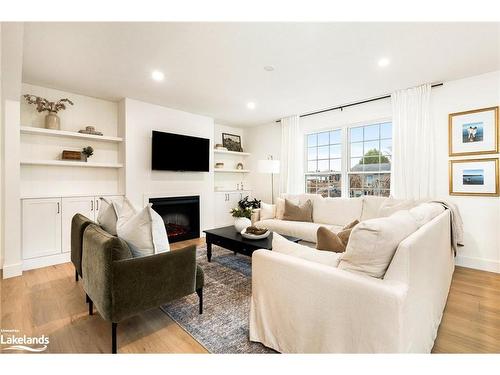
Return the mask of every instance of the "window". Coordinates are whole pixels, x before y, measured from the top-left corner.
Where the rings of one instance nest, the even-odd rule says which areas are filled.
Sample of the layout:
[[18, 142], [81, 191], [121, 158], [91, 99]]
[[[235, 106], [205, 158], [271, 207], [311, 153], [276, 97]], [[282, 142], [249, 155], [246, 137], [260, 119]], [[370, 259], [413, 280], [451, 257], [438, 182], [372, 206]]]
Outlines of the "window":
[[388, 122], [383, 123], [349, 128], [349, 197], [358, 197], [363, 195], [390, 196], [390, 178], [392, 151], [392, 124]]
[[341, 182], [342, 160], [341, 148], [342, 144], [341, 129], [336, 130], [312, 134], [307, 135], [306, 146], [306, 193], [320, 194], [325, 197], [341, 197]]
[[[344, 194], [354, 198], [365, 195], [390, 196], [390, 176], [392, 156], [392, 122], [383, 122], [360, 126], [356, 126], [306, 135], [306, 165], [305, 184], [307, 193], [319, 194], [325, 197], [341, 197], [343, 188], [342, 181], [347, 181]], [[345, 142], [347, 147], [342, 147]], [[343, 133], [345, 138], [343, 143]]]

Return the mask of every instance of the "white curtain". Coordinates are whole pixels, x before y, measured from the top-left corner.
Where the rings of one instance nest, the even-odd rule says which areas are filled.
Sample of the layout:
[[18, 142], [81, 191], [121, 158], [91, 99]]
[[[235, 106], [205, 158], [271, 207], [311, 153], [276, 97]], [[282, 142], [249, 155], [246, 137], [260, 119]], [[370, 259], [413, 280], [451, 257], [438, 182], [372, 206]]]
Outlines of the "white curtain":
[[393, 163], [391, 183], [394, 198], [413, 199], [421, 199], [435, 196], [435, 131], [431, 119], [431, 106], [430, 102], [431, 90], [431, 84], [427, 84], [417, 87], [398, 91], [392, 94], [393, 150]]
[[280, 164], [281, 168], [280, 173], [280, 194], [287, 193], [302, 193], [304, 189], [303, 160], [303, 135], [300, 130], [299, 119], [299, 115], [296, 115], [281, 119], [282, 134], [281, 141], [281, 151]]

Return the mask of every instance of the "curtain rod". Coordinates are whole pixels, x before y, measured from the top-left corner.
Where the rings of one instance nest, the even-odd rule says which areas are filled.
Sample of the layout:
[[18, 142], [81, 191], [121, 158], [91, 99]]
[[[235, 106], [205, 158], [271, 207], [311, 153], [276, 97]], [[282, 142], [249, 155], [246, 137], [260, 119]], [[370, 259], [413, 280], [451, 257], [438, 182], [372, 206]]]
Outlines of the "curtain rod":
[[[323, 113], [340, 109], [341, 111], [345, 108], [371, 102], [390, 98], [392, 96], [389, 94], [377, 97], [356, 102], [349, 103], [347, 104], [316, 111], [299, 115], [300, 118]], [[432, 88], [443, 86], [443, 83], [435, 83], [437, 84], [432, 84], [431, 87]], [[282, 121], [280, 120], [276, 120], [275, 123], [279, 123]]]

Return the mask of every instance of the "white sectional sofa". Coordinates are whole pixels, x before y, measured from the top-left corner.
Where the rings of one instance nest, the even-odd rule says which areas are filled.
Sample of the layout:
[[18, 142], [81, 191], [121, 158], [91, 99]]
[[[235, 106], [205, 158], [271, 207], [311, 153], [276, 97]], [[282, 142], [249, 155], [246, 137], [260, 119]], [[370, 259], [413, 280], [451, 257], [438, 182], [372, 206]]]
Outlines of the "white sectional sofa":
[[[435, 207], [430, 211], [425, 207], [415, 211], [416, 230], [400, 242], [382, 278], [378, 278], [339, 268], [335, 257], [342, 259], [343, 254], [325, 252], [305, 247], [297, 253], [292, 247], [301, 245], [290, 244], [290, 252], [259, 250], [252, 254], [252, 295], [250, 317], [250, 339], [283, 353], [389, 353], [412, 352], [429, 353], [432, 349], [447, 298], [454, 268], [454, 257], [451, 245], [450, 213], [443, 208], [437, 211]], [[361, 220], [370, 220], [415, 203], [388, 201], [382, 198], [339, 199], [326, 203], [313, 196], [315, 209], [317, 204], [324, 205], [315, 216], [319, 220], [314, 226], [324, 225], [335, 229], [348, 222], [356, 215]], [[301, 227], [301, 223], [267, 219], [256, 223], [285, 234], [297, 235], [314, 242], [312, 224]], [[306, 195], [294, 199], [307, 199]], [[307, 253], [307, 257], [301, 256], [300, 252]], [[328, 212], [332, 218], [325, 217]]]

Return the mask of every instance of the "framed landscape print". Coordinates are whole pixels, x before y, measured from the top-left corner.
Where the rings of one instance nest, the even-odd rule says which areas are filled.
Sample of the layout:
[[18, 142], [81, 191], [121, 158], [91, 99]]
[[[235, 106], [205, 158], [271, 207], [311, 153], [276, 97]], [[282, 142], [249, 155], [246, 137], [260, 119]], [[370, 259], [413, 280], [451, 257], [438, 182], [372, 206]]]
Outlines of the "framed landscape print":
[[241, 138], [239, 135], [235, 135], [226, 133], [222, 133], [222, 139], [224, 148], [225, 146], [229, 151], [233, 151], [242, 152], [241, 142]]
[[451, 160], [449, 167], [449, 191], [450, 195], [490, 196], [498, 196], [499, 192], [498, 175], [499, 171], [498, 158], [486, 158], [488, 159]]
[[449, 156], [475, 155], [494, 153], [498, 153], [498, 117], [499, 107], [494, 107], [449, 114]]

